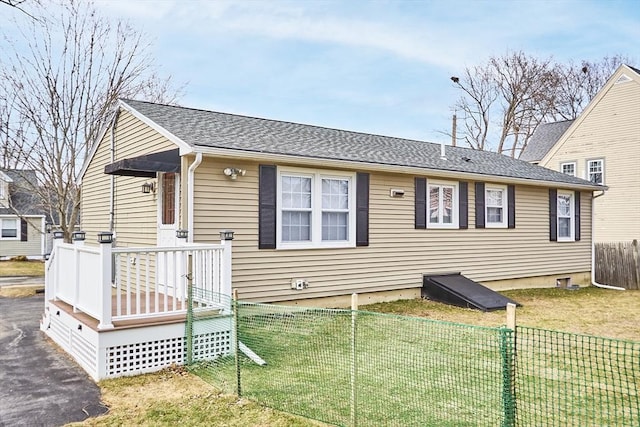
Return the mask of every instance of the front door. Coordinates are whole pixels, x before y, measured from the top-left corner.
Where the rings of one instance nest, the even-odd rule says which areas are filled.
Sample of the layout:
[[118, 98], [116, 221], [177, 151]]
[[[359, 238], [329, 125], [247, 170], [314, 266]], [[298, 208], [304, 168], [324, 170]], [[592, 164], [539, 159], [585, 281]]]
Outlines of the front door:
[[[158, 180], [159, 185], [158, 191], [157, 246], [163, 248], [172, 248], [177, 246], [176, 230], [178, 229], [179, 213], [179, 174], [173, 173], [164, 173], [159, 175]], [[182, 293], [180, 291], [179, 280], [180, 262], [173, 252], [159, 252], [157, 255], [158, 292], [172, 296], [180, 297]]]
[[164, 173], [159, 175], [159, 180], [158, 226], [157, 241], [158, 247], [175, 247], [177, 242], [176, 231], [178, 227], [179, 211], [179, 174], [173, 173]]

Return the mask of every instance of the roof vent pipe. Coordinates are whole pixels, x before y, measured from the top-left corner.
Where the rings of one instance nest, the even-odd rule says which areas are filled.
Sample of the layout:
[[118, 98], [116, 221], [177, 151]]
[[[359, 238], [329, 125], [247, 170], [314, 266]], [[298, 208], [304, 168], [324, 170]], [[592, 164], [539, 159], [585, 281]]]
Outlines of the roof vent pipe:
[[447, 160], [446, 156], [445, 145], [442, 141], [441, 143], [441, 151], [440, 158], [443, 160]]

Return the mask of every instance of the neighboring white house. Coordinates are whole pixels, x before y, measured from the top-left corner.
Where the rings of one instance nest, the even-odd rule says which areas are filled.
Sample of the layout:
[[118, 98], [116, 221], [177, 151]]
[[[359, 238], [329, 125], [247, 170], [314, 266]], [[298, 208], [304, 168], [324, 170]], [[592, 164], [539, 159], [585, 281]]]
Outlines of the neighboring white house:
[[32, 195], [27, 182], [35, 182], [36, 178], [34, 171], [24, 170], [0, 170], [0, 259], [5, 259], [17, 256], [26, 256], [30, 258], [42, 258], [46, 251], [45, 216], [39, 208]]
[[640, 238], [640, 70], [626, 65], [621, 65], [576, 120], [540, 125], [520, 158], [548, 168], [598, 184], [605, 185], [608, 189], [603, 196], [595, 198], [595, 242], [629, 241]]

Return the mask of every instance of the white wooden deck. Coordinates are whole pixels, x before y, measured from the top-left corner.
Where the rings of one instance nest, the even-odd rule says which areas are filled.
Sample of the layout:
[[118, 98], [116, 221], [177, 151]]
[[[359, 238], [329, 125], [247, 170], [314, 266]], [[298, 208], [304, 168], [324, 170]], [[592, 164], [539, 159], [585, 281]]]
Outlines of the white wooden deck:
[[173, 364], [183, 364], [186, 359], [186, 319], [191, 285], [191, 304], [195, 314], [205, 321], [198, 321], [190, 332], [195, 360], [217, 357], [232, 352], [231, 281], [231, 241], [215, 245], [189, 245], [173, 248], [114, 248], [104, 244], [96, 248], [58, 243], [46, 264], [45, 305], [41, 328], [49, 337], [73, 357], [95, 380], [155, 371]]

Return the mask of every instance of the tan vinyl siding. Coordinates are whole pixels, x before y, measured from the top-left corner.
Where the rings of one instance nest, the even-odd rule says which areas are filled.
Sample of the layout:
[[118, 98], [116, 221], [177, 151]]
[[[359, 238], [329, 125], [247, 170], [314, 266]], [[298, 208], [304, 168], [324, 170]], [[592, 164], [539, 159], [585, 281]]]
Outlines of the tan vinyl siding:
[[[142, 194], [141, 185], [146, 182], [156, 182], [156, 179], [115, 176], [115, 228], [118, 246], [155, 246], [157, 231], [157, 208], [158, 194]], [[101, 142], [84, 176], [82, 186], [82, 228], [87, 232], [87, 241], [92, 245], [98, 232], [109, 229], [110, 184], [111, 176], [104, 174], [104, 166], [111, 163], [111, 134], [108, 130]], [[176, 148], [174, 144], [126, 111], [121, 111], [115, 131], [115, 161]]]
[[[582, 193], [582, 241], [569, 243], [549, 242], [548, 188], [528, 186], [516, 186], [516, 229], [474, 229], [474, 182], [469, 182], [469, 230], [414, 230], [414, 175], [370, 174], [370, 246], [341, 249], [283, 250], [258, 250], [258, 164], [220, 161], [206, 158], [196, 172], [195, 185], [195, 240], [199, 242], [217, 242], [219, 229], [233, 229], [236, 233], [233, 243], [233, 284], [239, 291], [242, 298], [266, 301], [288, 300], [410, 288], [421, 287], [422, 275], [427, 273], [460, 272], [477, 281], [489, 281], [590, 271], [590, 192]], [[223, 175], [222, 169], [232, 166], [248, 170], [246, 175], [233, 182]], [[303, 291], [291, 290], [290, 281], [295, 278], [306, 278], [310, 287]], [[404, 198], [390, 198], [390, 187], [406, 190]]]
[[0, 216], [0, 219], [5, 218], [17, 218], [17, 227], [18, 240], [0, 239], [0, 258], [19, 256], [27, 256], [33, 258], [43, 256], [43, 236], [41, 231], [42, 225], [42, 217], [24, 217], [27, 221], [27, 241], [20, 241], [21, 231], [21, 223], [20, 218], [8, 216]]
[[612, 241], [629, 241], [633, 239], [640, 239], [640, 163], [640, 78], [636, 75], [632, 81], [612, 85], [584, 115], [576, 126], [569, 129], [569, 133], [562, 138], [556, 150], [544, 159], [541, 165], [558, 171], [562, 162], [576, 161], [577, 176], [587, 178], [587, 161], [593, 159], [604, 159], [604, 182], [609, 188], [605, 195], [596, 199], [595, 216], [595, 240], [599, 242]]

